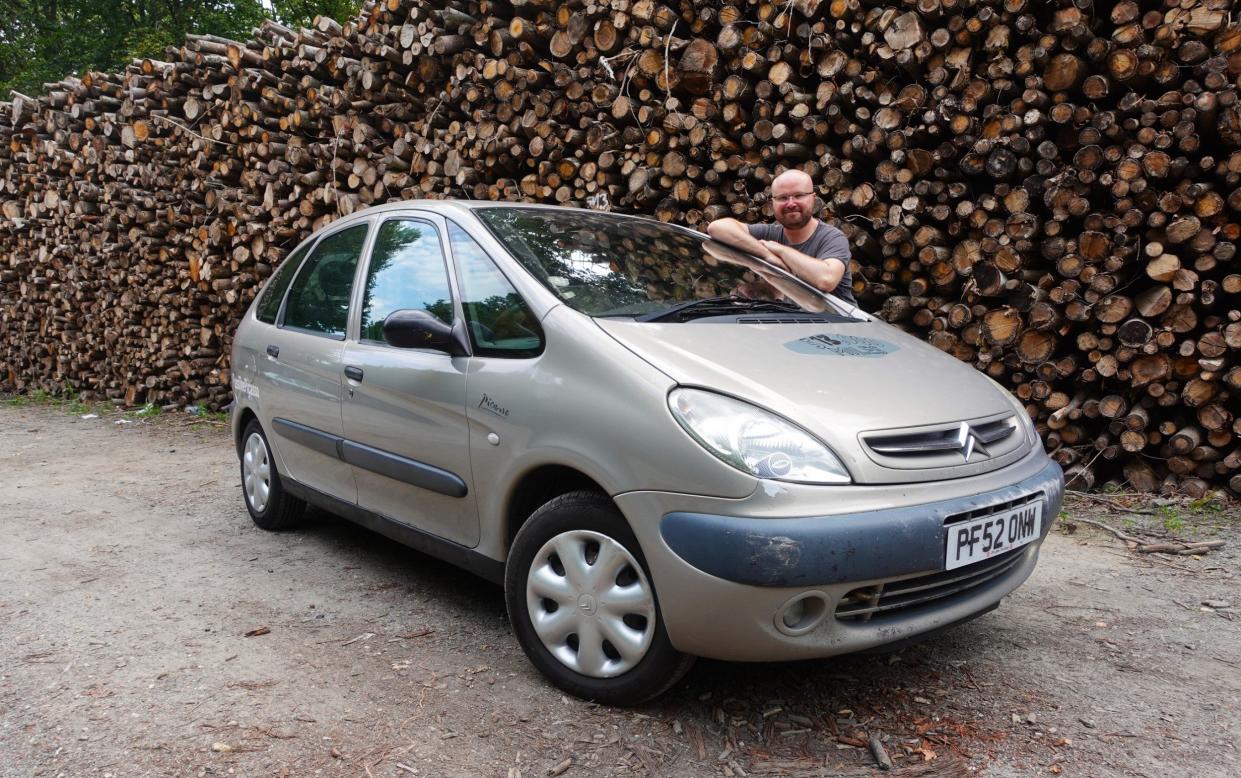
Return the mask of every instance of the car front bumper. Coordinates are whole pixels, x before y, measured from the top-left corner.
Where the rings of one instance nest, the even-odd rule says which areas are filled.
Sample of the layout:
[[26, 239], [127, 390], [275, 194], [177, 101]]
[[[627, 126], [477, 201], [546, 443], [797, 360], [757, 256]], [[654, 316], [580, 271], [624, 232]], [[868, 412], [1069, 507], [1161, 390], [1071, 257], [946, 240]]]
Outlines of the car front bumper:
[[[633, 527], [646, 556], [669, 637], [678, 650], [701, 656], [734, 661], [773, 661], [832, 656], [900, 642], [974, 617], [992, 609], [1032, 573], [1042, 542], [1061, 508], [1064, 486], [1062, 470], [1040, 451], [1011, 466], [979, 477], [938, 483], [879, 487], [808, 487], [760, 483], [760, 490], [740, 501], [651, 492], [624, 493], [615, 499]], [[945, 572], [946, 519], [1038, 494], [1043, 507], [1040, 534], [1034, 541], [1001, 557]], [[892, 593], [884, 610], [861, 619], [837, 612], [837, 607], [866, 595], [881, 604], [885, 589]], [[808, 616], [792, 628], [783, 620], [787, 606], [800, 599]]]

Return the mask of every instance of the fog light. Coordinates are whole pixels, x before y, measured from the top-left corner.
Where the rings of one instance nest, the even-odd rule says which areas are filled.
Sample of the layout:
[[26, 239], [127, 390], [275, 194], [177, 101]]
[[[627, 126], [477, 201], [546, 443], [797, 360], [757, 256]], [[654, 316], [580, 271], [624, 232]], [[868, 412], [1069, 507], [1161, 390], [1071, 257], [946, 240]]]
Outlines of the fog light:
[[804, 617], [806, 609], [806, 601], [804, 598], [796, 600], [785, 607], [782, 617], [783, 622], [785, 626], [791, 629], [796, 629]]
[[787, 635], [794, 636], [805, 634], [817, 627], [827, 612], [826, 596], [822, 592], [813, 591], [798, 594], [785, 603], [776, 613], [775, 625], [779, 631]]

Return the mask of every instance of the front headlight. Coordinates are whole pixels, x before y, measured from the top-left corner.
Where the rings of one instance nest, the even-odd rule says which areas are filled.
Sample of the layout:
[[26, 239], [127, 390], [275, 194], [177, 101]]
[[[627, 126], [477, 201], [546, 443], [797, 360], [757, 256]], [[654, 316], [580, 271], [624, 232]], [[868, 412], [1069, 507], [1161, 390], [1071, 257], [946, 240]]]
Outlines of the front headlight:
[[715, 456], [738, 469], [760, 478], [800, 483], [839, 484], [852, 482], [848, 472], [838, 458], [822, 443], [805, 431], [771, 412], [726, 396], [700, 390], [683, 388], [671, 391], [668, 402], [673, 415], [689, 434]]

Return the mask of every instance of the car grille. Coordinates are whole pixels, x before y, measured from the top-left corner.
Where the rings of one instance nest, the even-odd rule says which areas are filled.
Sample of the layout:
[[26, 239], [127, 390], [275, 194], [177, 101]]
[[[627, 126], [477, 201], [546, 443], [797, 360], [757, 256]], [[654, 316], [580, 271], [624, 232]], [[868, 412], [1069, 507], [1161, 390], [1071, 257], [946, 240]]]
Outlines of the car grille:
[[1023, 496], [1013, 500], [1001, 503], [995, 503], [967, 512], [953, 514], [947, 517], [944, 522], [945, 526], [989, 515], [1004, 513], [1041, 500], [1046, 496], [1040, 491], [1035, 493]]
[[1022, 547], [993, 558], [954, 570], [856, 589], [849, 592], [838, 604], [835, 612], [837, 620], [863, 622], [962, 594], [1006, 572], [1017, 564], [1026, 547]]
[[[837, 620], [863, 622], [887, 615], [895, 615], [907, 610], [962, 595], [1007, 572], [1017, 564], [1028, 546], [1024, 546], [986, 560], [952, 570], [859, 588], [848, 592], [839, 602], [835, 612]], [[1043, 492], [1037, 492], [1008, 502], [990, 505], [973, 511], [951, 515], [944, 520], [946, 525], [1009, 511], [1043, 499]]]
[[1000, 416], [903, 430], [882, 430], [863, 433], [861, 439], [868, 456], [877, 463], [892, 469], [913, 470], [957, 467], [965, 464], [1000, 466], [1023, 454], [1025, 450], [1021, 424], [1015, 415], [1008, 413]]

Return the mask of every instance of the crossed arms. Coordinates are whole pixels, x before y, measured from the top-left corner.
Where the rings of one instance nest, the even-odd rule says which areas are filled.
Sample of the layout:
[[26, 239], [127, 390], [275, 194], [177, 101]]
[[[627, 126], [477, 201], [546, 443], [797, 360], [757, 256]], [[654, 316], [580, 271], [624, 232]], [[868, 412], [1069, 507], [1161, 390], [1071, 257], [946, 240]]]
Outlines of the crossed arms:
[[844, 262], [837, 258], [820, 258], [812, 257], [776, 242], [754, 238], [744, 223], [731, 218], [723, 218], [710, 223], [707, 228], [708, 234], [715, 239], [751, 253], [783, 269], [819, 290], [829, 293], [833, 292], [841, 281], [846, 270]]

